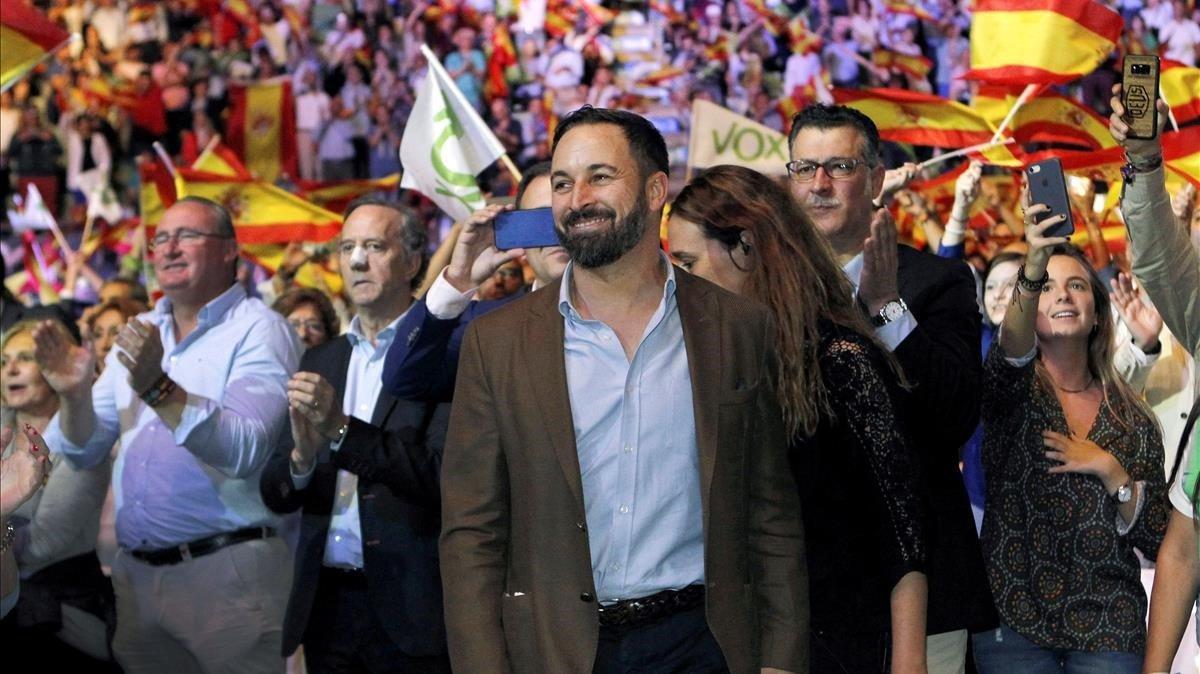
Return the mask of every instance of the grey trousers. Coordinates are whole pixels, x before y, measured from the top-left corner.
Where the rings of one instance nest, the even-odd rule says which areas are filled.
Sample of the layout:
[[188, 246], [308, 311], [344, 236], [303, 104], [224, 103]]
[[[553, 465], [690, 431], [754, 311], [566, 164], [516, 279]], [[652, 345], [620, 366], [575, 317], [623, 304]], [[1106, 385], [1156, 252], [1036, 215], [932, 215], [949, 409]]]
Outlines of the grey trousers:
[[151, 566], [120, 550], [113, 563], [112, 579], [117, 605], [117, 629], [113, 644], [115, 656], [126, 672], [154, 674], [284, 673], [285, 661], [281, 655], [282, 624], [292, 577], [292, 558], [284, 539], [278, 537], [239, 543], [198, 558], [173, 565]]

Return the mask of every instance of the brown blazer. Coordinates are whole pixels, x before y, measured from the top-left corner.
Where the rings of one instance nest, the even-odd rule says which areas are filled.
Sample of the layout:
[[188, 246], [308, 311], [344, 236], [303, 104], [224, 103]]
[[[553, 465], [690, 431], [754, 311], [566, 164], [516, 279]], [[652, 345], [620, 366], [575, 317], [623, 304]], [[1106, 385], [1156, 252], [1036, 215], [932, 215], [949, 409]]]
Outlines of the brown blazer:
[[[442, 472], [443, 518], [440, 553], [450, 654], [455, 672], [591, 672], [596, 653], [599, 627], [581, 481], [565, 371], [563, 319], [557, 308], [559, 282], [472, 322], [464, 340]], [[702, 483], [707, 621], [733, 673], [757, 673], [762, 665], [807, 673], [808, 651], [808, 588], [798, 496], [787, 463], [781, 414], [770, 383], [775, 371], [774, 323], [764, 307], [676, 269], [676, 291], [692, 381]]]

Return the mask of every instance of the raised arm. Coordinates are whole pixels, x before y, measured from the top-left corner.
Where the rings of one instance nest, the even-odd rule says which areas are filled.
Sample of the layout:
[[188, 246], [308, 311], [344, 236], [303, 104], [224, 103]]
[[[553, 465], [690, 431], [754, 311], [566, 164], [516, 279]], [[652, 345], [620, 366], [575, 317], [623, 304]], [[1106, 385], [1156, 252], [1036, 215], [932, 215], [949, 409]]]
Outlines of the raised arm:
[[1053, 246], [1068, 243], [1069, 237], [1044, 237], [1045, 232], [1065, 219], [1065, 215], [1059, 214], [1038, 223], [1035, 216], [1050, 210], [1045, 204], [1030, 204], [1028, 190], [1022, 192], [1022, 201], [1024, 206], [1026, 239], [1030, 247], [1025, 262], [1019, 270], [1011, 306], [1006, 313], [998, 338], [1003, 354], [1010, 358], [1022, 358], [1031, 352], [1035, 345], [1035, 332], [1036, 318], [1041, 295], [1041, 285], [1047, 280], [1047, 267]]

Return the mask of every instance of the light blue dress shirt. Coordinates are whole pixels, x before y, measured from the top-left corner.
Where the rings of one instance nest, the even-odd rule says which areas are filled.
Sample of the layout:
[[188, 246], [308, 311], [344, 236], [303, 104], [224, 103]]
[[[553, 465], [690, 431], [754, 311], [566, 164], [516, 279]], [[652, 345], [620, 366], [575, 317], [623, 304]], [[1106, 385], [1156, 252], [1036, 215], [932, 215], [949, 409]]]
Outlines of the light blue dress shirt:
[[57, 415], [46, 429], [47, 441], [78, 467], [89, 468], [107, 459], [118, 438], [122, 442], [113, 470], [117, 540], [124, 549], [162, 549], [208, 536], [252, 526], [275, 525], [277, 519], [261, 502], [258, 477], [286, 422], [286, 383], [299, 361], [299, 341], [284, 319], [257, 299], [248, 297], [241, 285], [235, 285], [200, 309], [196, 328], [182, 341], [176, 340], [169, 300], [161, 299], [153, 310], [138, 318], [157, 326], [164, 346], [162, 368], [188, 394], [180, 425], [173, 431], [129, 387], [127, 370], [116, 358], [119, 346], [109, 354], [104, 371], [92, 388], [96, 420], [95, 432], [83, 447], [72, 444], [62, 435]]
[[570, 301], [573, 263], [564, 272], [558, 307], [564, 319], [565, 365], [583, 488], [587, 527], [595, 585], [600, 603], [641, 597], [704, 582], [703, 525], [699, 459], [688, 358], [675, 293], [675, 271], [663, 255], [667, 276], [660, 305], [649, 321], [632, 361], [628, 359], [615, 332], [601, 321], [583, 319]]
[[[370, 423], [382, 388], [382, 378], [384, 363], [398, 326], [407, 311], [377, 334], [374, 346], [364, 335], [358, 315], [353, 318], [346, 334], [351, 343], [352, 348], [343, 398], [343, 413]], [[337, 474], [335, 496], [322, 564], [332, 567], [362, 569], [364, 565], [359, 510], [359, 500], [357, 495], [358, 475], [340, 468]], [[291, 474], [296, 489], [306, 489], [315, 470], [315, 464], [306, 475]]]

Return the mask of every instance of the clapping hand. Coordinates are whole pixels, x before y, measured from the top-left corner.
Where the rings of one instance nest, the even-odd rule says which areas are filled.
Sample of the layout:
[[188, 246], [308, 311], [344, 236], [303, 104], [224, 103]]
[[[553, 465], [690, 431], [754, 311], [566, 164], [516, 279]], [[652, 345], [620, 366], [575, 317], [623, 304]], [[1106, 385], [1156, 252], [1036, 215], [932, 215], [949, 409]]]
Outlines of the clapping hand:
[[129, 371], [128, 381], [132, 389], [140, 395], [156, 384], [163, 375], [162, 364], [164, 349], [159, 331], [155, 326], [132, 317], [121, 330], [116, 339], [116, 346], [120, 348], [115, 358]]
[[69, 396], [76, 395], [91, 386], [96, 370], [92, 351], [73, 343], [63, 329], [52, 321], [43, 321], [33, 329], [34, 357], [46, 382], [59, 396]]
[[[28, 450], [14, 448], [11, 454], [0, 462], [0, 514], [7, 516], [36, 493], [45, 483], [48, 478], [50, 466], [49, 459], [49, 449], [39, 433], [29, 425], [25, 425], [23, 430], [29, 442]], [[12, 439], [13, 431], [11, 427], [0, 428], [0, 447], [7, 447]]]
[[1142, 301], [1140, 290], [1135, 288], [1130, 274], [1122, 272], [1111, 283], [1112, 292], [1110, 296], [1122, 320], [1128, 328], [1137, 346], [1144, 351], [1151, 350], [1158, 341], [1163, 325], [1163, 319], [1157, 310]]
[[872, 218], [869, 237], [864, 242], [862, 274], [860, 278], [859, 297], [867, 309], [869, 317], [876, 315], [888, 301], [899, 299], [898, 284], [898, 268], [897, 235], [895, 223], [887, 209], [877, 209]]
[[521, 248], [504, 251], [498, 250], [495, 245], [494, 218], [501, 212], [511, 209], [511, 206], [494, 204], [478, 210], [461, 223], [461, 228], [446, 273], [446, 280], [459, 291], [464, 292], [477, 287], [490, 277], [502, 265], [525, 254]]
[[287, 387], [287, 396], [292, 414], [301, 416], [310, 424], [316, 432], [330, 440], [336, 439], [340, 428], [348, 422], [348, 418], [341, 410], [341, 402], [331, 384], [319, 374], [311, 372], [297, 372], [289, 381]]

